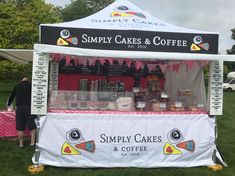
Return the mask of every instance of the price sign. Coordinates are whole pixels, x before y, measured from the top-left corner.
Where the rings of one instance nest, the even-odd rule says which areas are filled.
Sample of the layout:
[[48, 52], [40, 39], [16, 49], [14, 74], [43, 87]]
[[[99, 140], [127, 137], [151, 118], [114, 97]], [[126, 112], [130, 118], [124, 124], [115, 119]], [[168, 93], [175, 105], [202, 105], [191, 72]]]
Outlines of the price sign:
[[32, 86], [31, 105], [31, 114], [38, 115], [45, 115], [47, 112], [47, 104], [48, 84], [48, 70], [49, 60], [49, 56], [40, 53], [36, 53], [34, 50], [33, 61], [33, 67]]
[[210, 108], [210, 115], [222, 115], [223, 105], [223, 62], [221, 61], [211, 61], [210, 66], [210, 79], [209, 86]]

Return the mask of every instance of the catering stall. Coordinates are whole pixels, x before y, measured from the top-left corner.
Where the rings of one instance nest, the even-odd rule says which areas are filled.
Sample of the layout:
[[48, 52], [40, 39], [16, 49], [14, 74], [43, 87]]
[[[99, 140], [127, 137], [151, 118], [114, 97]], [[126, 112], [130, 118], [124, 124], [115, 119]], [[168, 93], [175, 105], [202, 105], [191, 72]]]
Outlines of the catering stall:
[[[54, 24], [44, 24], [40, 25], [41, 44], [34, 44], [34, 51], [32, 86], [32, 107], [31, 113], [37, 115], [38, 140], [35, 155], [33, 159], [33, 163], [63, 167], [189, 167], [211, 165], [216, 164], [216, 157], [224, 164], [216, 145], [216, 124], [215, 115], [222, 115], [223, 90], [222, 86], [223, 76], [223, 61], [222, 56], [218, 55], [218, 34], [188, 29], [172, 25], [155, 18], [126, 0], [118, 0], [97, 13], [85, 18], [69, 22]], [[210, 63], [210, 76], [207, 99], [204, 83], [203, 67]], [[227, 60], [233, 58], [227, 56]]]

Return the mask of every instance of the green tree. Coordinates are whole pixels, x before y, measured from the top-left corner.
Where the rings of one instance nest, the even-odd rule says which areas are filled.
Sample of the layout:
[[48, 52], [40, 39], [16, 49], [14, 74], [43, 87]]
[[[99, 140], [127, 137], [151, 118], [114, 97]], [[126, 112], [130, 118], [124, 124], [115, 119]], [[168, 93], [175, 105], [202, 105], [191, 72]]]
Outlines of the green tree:
[[61, 19], [60, 8], [54, 6], [50, 4], [46, 4], [44, 0], [0, 0], [0, 48], [22, 48], [26, 49], [33, 48], [34, 43], [38, 42], [39, 36], [39, 24], [44, 23], [53, 23], [62, 21]]
[[[230, 54], [235, 54], [235, 45], [233, 45], [232, 48], [227, 50], [227, 53]], [[233, 28], [232, 30], [231, 28], [232, 36], [231, 34], [231, 39], [235, 40], [235, 28]]]
[[[223, 63], [228, 67], [229, 73], [231, 71], [235, 71], [235, 62], [227, 62]], [[235, 45], [233, 45], [232, 48], [227, 50], [227, 54], [235, 54]], [[235, 28], [233, 28], [232, 30], [231, 28], [232, 36], [231, 34], [231, 39], [235, 40]]]
[[[38, 42], [39, 36], [39, 24], [44, 23], [54, 23], [62, 21], [60, 10], [62, 9], [46, 4], [44, 0], [0, 0], [0, 48], [16, 48], [21, 49], [19, 48], [29, 49], [33, 48], [34, 43]], [[32, 69], [31, 63], [26, 65], [20, 65], [0, 58], [0, 80], [7, 80], [18, 79], [26, 75], [28, 76], [31, 75], [31, 67]]]
[[93, 14], [102, 9], [113, 2], [115, 1], [113, 0], [71, 0], [71, 3], [64, 8], [61, 13], [62, 13], [62, 18], [63, 16], [64, 21], [70, 21], [78, 19], [83, 18], [92, 14]]
[[31, 69], [32, 65], [30, 64], [22, 65], [24, 64], [17, 64], [7, 60], [2, 60], [0, 63], [0, 79], [1, 81], [8, 80], [18, 80], [23, 77], [26, 76], [30, 77], [31, 73]]

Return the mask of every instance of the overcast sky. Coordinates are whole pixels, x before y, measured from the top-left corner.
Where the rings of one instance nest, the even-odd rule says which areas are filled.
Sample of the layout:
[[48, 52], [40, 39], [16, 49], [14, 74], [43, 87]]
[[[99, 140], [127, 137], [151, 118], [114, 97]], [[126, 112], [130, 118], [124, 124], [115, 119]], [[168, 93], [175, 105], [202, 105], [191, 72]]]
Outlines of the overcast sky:
[[[128, 0], [159, 19], [167, 22], [173, 24], [183, 27], [204, 31], [214, 32], [218, 32], [220, 34], [219, 47], [219, 51], [222, 53], [226, 53], [226, 50], [231, 48], [235, 41], [231, 39], [231, 29], [235, 27], [235, 0], [182, 0]], [[46, 1], [58, 6], [58, 5], [64, 7], [65, 5], [70, 3], [70, 0], [46, 0]]]

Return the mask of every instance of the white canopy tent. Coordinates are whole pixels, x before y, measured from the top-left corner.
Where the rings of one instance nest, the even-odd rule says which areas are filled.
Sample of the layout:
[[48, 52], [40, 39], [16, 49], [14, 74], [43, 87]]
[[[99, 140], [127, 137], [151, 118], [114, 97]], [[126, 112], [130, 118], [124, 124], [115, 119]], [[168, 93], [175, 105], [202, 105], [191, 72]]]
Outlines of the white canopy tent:
[[[234, 56], [230, 55], [218, 55], [218, 39], [219, 35], [215, 33], [193, 30], [184, 28], [169, 24], [160, 20], [145, 12], [126, 0], [118, 0], [113, 3], [99, 12], [88, 17], [70, 22], [54, 24], [42, 24], [40, 34], [41, 44], [34, 44], [34, 51], [32, 89], [32, 114], [43, 115], [47, 114], [48, 72], [49, 68], [50, 54], [55, 54], [94, 57], [94, 59], [98, 57], [127, 58], [144, 61], [167, 60], [194, 60], [198, 61], [203, 60], [207, 60], [211, 61], [211, 70], [214, 70], [218, 77], [215, 86], [221, 88], [222, 74], [223, 61], [231, 61], [235, 60]], [[208, 160], [207, 164], [211, 164], [213, 151], [217, 151], [214, 143], [215, 133], [214, 122], [208, 121], [212, 128], [211, 138], [212, 144], [209, 150]], [[203, 78], [202, 69], [199, 74], [197, 71], [192, 72], [195, 78], [197, 77], [198, 81], [190, 80], [193, 86], [199, 86], [195, 84], [203, 84]], [[199, 96], [205, 97], [204, 85], [195, 91], [202, 93]], [[220, 88], [215, 95], [221, 99], [222, 94]], [[201, 164], [194, 162], [191, 166], [205, 165], [205, 163]], [[51, 154], [44, 151], [44, 158], [48, 159], [47, 156]], [[38, 163], [38, 152], [37, 150], [35, 163]], [[41, 142], [41, 149], [48, 144]], [[221, 114], [221, 109], [219, 107], [218, 114]], [[216, 106], [222, 106], [217, 102]], [[174, 76], [172, 73], [167, 76]], [[42, 159], [41, 161], [48, 163]], [[208, 88], [211, 89], [211, 84]]]

